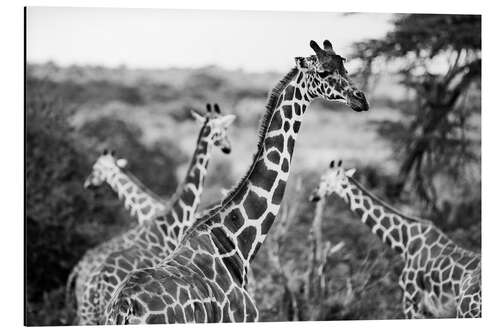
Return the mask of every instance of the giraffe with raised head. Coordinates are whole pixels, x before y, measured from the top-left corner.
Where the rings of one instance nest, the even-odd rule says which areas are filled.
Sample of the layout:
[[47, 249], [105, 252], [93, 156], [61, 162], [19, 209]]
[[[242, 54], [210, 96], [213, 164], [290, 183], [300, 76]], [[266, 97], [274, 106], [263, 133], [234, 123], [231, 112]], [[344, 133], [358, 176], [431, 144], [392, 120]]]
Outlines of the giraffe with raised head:
[[272, 91], [261, 123], [257, 150], [247, 174], [226, 196], [221, 203], [195, 222], [175, 251], [159, 265], [153, 268], [142, 269], [131, 273], [115, 293], [106, 310], [106, 324], [119, 324], [203, 322], [245, 322], [258, 320], [258, 311], [252, 298], [246, 290], [248, 270], [276, 217], [284, 195], [291, 164], [295, 143], [305, 111], [313, 99], [318, 98], [347, 103], [354, 111], [365, 111], [369, 108], [365, 96], [350, 81], [344, 66], [344, 59], [335, 53], [329, 40], [324, 42], [324, 49], [311, 40], [314, 56], [296, 58], [296, 65], [277, 85]]
[[[91, 173], [84, 182], [84, 188], [95, 188], [107, 183], [118, 196], [123, 201], [125, 208], [135, 220], [137, 220], [139, 226], [167, 209], [168, 203], [152, 192], [134, 176], [124, 169], [127, 164], [127, 160], [123, 159], [116, 159], [114, 151], [107, 150], [106, 148], [93, 165]], [[126, 246], [129, 246], [127, 237], [118, 236], [86, 251], [84, 255], [73, 269], [68, 278], [66, 288], [66, 300], [67, 306], [71, 306], [72, 296], [72, 287], [74, 286], [74, 297], [78, 304], [82, 298], [83, 285], [89, 276], [91, 271], [100, 265], [104, 261], [105, 256]]]
[[226, 132], [235, 118], [234, 114], [222, 115], [218, 104], [212, 106], [208, 103], [207, 112], [202, 115], [196, 112], [191, 113], [202, 126], [197, 141], [196, 147], [184, 181], [171, 200], [171, 204], [168, 210], [143, 224], [118, 237], [119, 246], [110, 252], [106, 252], [104, 256], [100, 256], [100, 264], [92, 269], [87, 279], [82, 292], [82, 299], [78, 307], [78, 318], [79, 324], [96, 324], [100, 322], [104, 308], [103, 304], [108, 300], [117, 284], [132, 270], [138, 267], [148, 267], [167, 256], [178, 244], [179, 240], [195, 219], [195, 213], [200, 203], [205, 178], [213, 147], [217, 147], [227, 154], [231, 152], [231, 145]]
[[313, 201], [319, 201], [333, 193], [342, 198], [361, 219], [381, 241], [399, 253], [404, 261], [404, 267], [398, 283], [403, 290], [403, 310], [406, 318], [418, 318], [433, 317], [437, 318], [462, 316], [481, 317], [480, 260], [480, 255], [462, 248], [457, 245], [430, 221], [407, 216], [393, 208], [370, 192], [352, 177], [356, 169], [345, 170], [340, 162], [331, 161], [330, 167], [323, 175], [319, 184], [309, 198]]

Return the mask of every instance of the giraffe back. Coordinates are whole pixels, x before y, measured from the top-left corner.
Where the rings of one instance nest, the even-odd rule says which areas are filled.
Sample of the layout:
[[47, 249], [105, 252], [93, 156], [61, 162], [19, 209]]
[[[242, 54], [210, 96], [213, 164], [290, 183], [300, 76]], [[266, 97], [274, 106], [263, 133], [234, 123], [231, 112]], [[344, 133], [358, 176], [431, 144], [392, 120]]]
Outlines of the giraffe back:
[[166, 323], [207, 322], [250, 322], [258, 320], [258, 311], [252, 298], [248, 292], [243, 286], [232, 283], [234, 277], [220, 257], [213, 257], [212, 253], [218, 245], [206, 234], [198, 234], [198, 236], [190, 238], [189, 242], [175, 250], [170, 260], [166, 260], [160, 265], [154, 268], [148, 268], [137, 270], [127, 278], [110, 300], [105, 311], [105, 324], [143, 324]]

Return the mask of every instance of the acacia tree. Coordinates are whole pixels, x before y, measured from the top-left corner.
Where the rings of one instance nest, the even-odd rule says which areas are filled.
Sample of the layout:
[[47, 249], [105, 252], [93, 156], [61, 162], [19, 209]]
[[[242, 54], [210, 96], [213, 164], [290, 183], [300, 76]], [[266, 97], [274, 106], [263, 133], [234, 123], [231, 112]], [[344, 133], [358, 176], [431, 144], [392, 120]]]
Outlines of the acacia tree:
[[399, 76], [409, 93], [401, 108], [405, 117], [405, 122], [384, 121], [380, 127], [380, 133], [394, 144], [396, 158], [400, 163], [398, 178], [392, 195], [399, 196], [405, 187], [411, 186], [422, 199], [429, 204], [433, 212], [439, 212], [438, 199], [435, 182], [438, 176], [451, 177], [456, 180], [463, 176], [467, 166], [479, 162], [480, 138], [473, 135], [479, 131], [473, 119], [480, 111], [481, 47], [481, 17], [477, 15], [452, 15], [406, 14], [395, 16], [393, 30], [387, 33], [384, 38], [367, 40], [354, 44], [354, 57], [361, 61], [360, 73], [367, 88], [376, 83], [376, 79], [381, 73]]

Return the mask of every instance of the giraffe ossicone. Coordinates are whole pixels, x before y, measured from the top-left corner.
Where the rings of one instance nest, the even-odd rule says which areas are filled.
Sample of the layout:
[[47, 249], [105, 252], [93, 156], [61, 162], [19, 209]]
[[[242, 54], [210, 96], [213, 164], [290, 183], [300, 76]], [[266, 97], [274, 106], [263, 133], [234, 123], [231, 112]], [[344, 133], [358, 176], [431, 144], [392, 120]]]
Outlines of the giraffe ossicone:
[[184, 180], [170, 201], [171, 205], [168, 210], [161, 214], [156, 214], [145, 223], [135, 228], [123, 235], [127, 240], [127, 247], [122, 247], [105, 255], [99, 266], [92, 270], [84, 287], [82, 299], [78, 310], [79, 324], [100, 324], [104, 312], [104, 308], [115, 289], [131, 271], [139, 268], [150, 267], [158, 263], [172, 252], [176, 248], [185, 232], [191, 225], [194, 220], [196, 211], [199, 205], [206, 175], [213, 148], [218, 147], [225, 155], [231, 151], [231, 144], [228, 137], [228, 129], [235, 119], [234, 115], [228, 114], [223, 116], [217, 103], [213, 107], [208, 103], [206, 112], [195, 112], [195, 119], [202, 123], [195, 149]]
[[340, 163], [331, 162], [329, 169], [322, 175], [319, 185], [314, 189], [310, 197], [314, 201], [322, 200], [334, 193], [345, 201], [350, 207], [381, 241], [399, 253], [405, 262], [399, 283], [403, 291], [403, 311], [407, 318], [477, 317], [481, 317], [480, 255], [462, 248], [457, 245], [438, 228], [432, 222], [408, 216], [398, 211], [374, 195], [353, 178], [354, 169], [345, 170]]
[[169, 257], [156, 267], [138, 270], [130, 274], [116, 291], [106, 309], [106, 324], [168, 323], [181, 322], [233, 322], [254, 321], [258, 320], [258, 311], [252, 298], [246, 289], [248, 271], [252, 260], [256, 255], [276, 217], [282, 201], [288, 179], [295, 143], [305, 111], [313, 99], [319, 98], [346, 103], [355, 111], [366, 111], [369, 107], [364, 94], [355, 87], [347, 76], [343, 58], [335, 54], [330, 42], [325, 41], [323, 50], [312, 40], [311, 44], [315, 54], [306, 58], [300, 57], [295, 59], [296, 67], [289, 71], [271, 92], [265, 112], [261, 122], [256, 153], [246, 175], [227, 195], [220, 204], [198, 219], [184, 237], [181, 243]]

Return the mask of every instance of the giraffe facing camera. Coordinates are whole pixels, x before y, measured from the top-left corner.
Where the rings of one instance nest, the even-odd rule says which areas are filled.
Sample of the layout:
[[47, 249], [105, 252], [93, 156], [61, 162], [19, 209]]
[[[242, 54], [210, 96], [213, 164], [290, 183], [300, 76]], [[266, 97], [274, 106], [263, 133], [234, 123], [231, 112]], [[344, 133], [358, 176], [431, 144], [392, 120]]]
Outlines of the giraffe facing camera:
[[209, 131], [215, 147], [219, 147], [224, 154], [229, 154], [231, 151], [231, 145], [227, 133], [228, 128], [235, 120], [236, 116], [232, 114], [223, 115], [218, 104], [216, 103], [212, 107], [211, 103], [206, 105], [206, 112], [203, 113], [199, 111], [192, 109], [191, 112], [192, 117], [200, 124], [206, 127], [205, 131]]
[[348, 177], [351, 178], [357, 170], [353, 168], [347, 170], [341, 169], [342, 160], [337, 161], [332, 160], [330, 164], [329, 168], [322, 176], [319, 185], [314, 189], [309, 198], [309, 201], [316, 202], [324, 199], [334, 192], [339, 191], [343, 187], [349, 182]]

